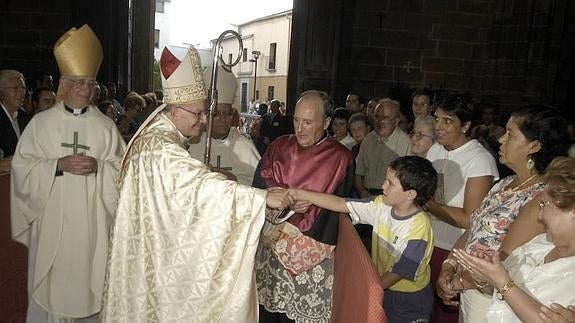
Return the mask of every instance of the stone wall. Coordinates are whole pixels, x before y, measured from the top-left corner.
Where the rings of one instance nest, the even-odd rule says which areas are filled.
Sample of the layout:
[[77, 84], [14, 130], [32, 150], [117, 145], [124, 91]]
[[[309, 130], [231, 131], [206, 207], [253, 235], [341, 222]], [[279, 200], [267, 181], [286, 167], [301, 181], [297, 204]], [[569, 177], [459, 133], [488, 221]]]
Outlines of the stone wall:
[[527, 102], [543, 102], [563, 106], [573, 76], [572, 69], [573, 41], [575, 33], [573, 26], [574, 4], [563, 0], [344, 0], [342, 15], [341, 49], [338, 66], [337, 101], [343, 104], [345, 94], [352, 89], [367, 97], [384, 96], [390, 92], [409, 93], [403, 89], [425, 86], [435, 89], [470, 91], [477, 97], [489, 95], [499, 98], [504, 106], [510, 107]]

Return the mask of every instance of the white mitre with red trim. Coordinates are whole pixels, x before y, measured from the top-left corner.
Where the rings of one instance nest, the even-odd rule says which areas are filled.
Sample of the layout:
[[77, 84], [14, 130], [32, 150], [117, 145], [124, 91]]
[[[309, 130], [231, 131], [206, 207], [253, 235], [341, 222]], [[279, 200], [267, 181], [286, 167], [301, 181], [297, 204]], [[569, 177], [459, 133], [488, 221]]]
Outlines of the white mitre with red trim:
[[164, 103], [169, 104], [182, 104], [198, 102], [207, 99], [207, 93], [204, 81], [199, 54], [195, 48], [191, 47], [187, 52], [184, 58], [180, 60], [165, 47], [160, 58], [160, 72], [164, 95]]

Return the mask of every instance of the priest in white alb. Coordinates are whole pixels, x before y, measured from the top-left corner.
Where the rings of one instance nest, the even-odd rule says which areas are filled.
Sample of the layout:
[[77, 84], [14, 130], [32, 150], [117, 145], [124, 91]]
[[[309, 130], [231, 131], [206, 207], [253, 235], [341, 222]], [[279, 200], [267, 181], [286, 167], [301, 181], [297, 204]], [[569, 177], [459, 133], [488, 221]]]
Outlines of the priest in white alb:
[[[219, 65], [217, 79], [218, 101], [216, 111], [213, 116], [213, 122], [211, 135], [210, 164], [214, 170], [233, 174], [237, 179], [238, 183], [245, 185], [251, 186], [256, 168], [261, 157], [257, 149], [252, 141], [241, 134], [236, 127], [232, 127], [233, 109], [233, 104], [237, 87], [237, 81], [234, 75]], [[189, 150], [191, 155], [198, 160], [204, 161], [206, 138], [206, 131], [196, 140], [191, 140]], [[204, 77], [206, 81], [206, 85], [210, 84], [212, 69], [210, 65], [204, 72]]]
[[119, 185], [120, 197], [112, 234], [102, 317], [102, 322], [258, 322], [258, 306], [253, 267], [259, 234], [264, 222], [266, 205], [273, 208], [286, 207], [292, 201], [285, 190], [270, 191], [243, 186], [210, 169], [201, 162], [191, 157], [185, 144], [188, 138], [199, 136], [206, 121], [206, 92], [198, 52], [191, 47], [183, 59], [178, 59], [166, 48], [159, 59], [165, 103], [156, 109], [140, 127], [128, 145], [123, 159]]
[[27, 246], [29, 251], [28, 290], [29, 302], [26, 322], [67, 322], [72, 320], [96, 322], [96, 315], [100, 310], [108, 248], [108, 230], [116, 208], [118, 195], [115, 182], [125, 145], [114, 123], [99, 111], [97, 107], [89, 105], [95, 79], [102, 61], [102, 48], [96, 34], [85, 24], [79, 29], [73, 28], [63, 35], [54, 45], [54, 52], [61, 76], [58, 91], [59, 102], [53, 107], [34, 116], [22, 134], [12, 161], [11, 196], [11, 215], [12, 237]]

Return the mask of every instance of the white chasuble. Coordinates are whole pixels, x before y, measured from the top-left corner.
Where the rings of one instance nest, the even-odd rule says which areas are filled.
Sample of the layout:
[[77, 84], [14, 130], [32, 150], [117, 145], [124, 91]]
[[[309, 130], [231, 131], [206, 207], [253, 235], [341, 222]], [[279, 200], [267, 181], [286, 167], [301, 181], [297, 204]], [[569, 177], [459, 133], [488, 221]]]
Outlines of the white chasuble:
[[[125, 145], [114, 123], [92, 105], [83, 114], [75, 115], [66, 111], [61, 101], [52, 108], [38, 114], [32, 119], [21, 136], [12, 161], [11, 204], [12, 238], [29, 247], [29, 273], [28, 278], [29, 310], [28, 321], [34, 321], [33, 315], [45, 311], [44, 316], [52, 315], [73, 318], [88, 317], [100, 311], [108, 246], [108, 231], [117, 203], [118, 192], [115, 185], [118, 169]], [[85, 176], [75, 175], [65, 172], [57, 176], [57, 159], [74, 153], [83, 154], [96, 158], [98, 166], [97, 172]]]
[[[255, 146], [251, 140], [243, 136], [237, 129], [232, 127], [227, 137], [223, 139], [212, 139], [211, 144], [211, 149], [210, 164], [214, 167], [231, 172], [237, 177], [239, 183], [243, 185], [251, 186], [256, 168], [261, 157]], [[191, 156], [200, 161], [204, 161], [206, 133], [204, 131], [198, 143], [191, 143], [189, 149]]]
[[160, 112], [149, 125], [145, 124], [127, 150], [120, 176], [120, 198], [112, 235], [102, 315], [103, 322], [257, 322], [258, 309], [253, 268], [260, 230], [263, 226], [266, 194], [265, 190], [242, 186], [218, 173], [212, 172], [201, 162], [192, 158], [182, 143], [185, 139], [165, 115]]

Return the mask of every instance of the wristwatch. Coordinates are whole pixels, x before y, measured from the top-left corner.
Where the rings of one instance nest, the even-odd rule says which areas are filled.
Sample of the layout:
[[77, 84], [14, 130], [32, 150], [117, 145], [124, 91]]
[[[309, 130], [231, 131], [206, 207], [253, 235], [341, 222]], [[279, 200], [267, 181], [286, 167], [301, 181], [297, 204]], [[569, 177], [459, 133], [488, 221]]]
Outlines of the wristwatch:
[[512, 288], [516, 286], [515, 282], [511, 279], [505, 283], [502, 287], [497, 290], [496, 294], [496, 298], [501, 301], [504, 300], [504, 295]]

